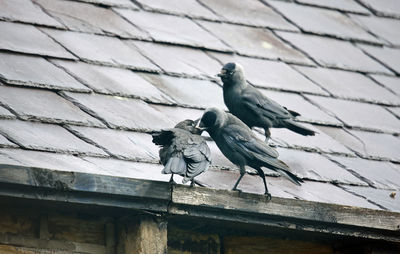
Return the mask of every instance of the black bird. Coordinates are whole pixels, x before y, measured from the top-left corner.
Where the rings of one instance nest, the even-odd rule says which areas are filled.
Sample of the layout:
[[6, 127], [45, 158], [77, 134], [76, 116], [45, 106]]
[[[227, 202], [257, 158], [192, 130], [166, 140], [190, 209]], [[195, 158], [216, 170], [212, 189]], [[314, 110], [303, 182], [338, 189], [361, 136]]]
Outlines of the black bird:
[[204, 138], [200, 136], [201, 132], [195, 127], [197, 123], [191, 120], [185, 120], [180, 122], [173, 128], [152, 133], [152, 142], [162, 147], [159, 151], [160, 161], [164, 166], [162, 174], [172, 174], [170, 182], [173, 182], [173, 174], [177, 174], [184, 177], [181, 183], [185, 183], [191, 180], [191, 186], [194, 186], [194, 177], [207, 170], [211, 162], [211, 155], [210, 150]]
[[228, 63], [223, 66], [221, 71], [218, 75], [221, 79], [223, 83], [223, 95], [225, 104], [231, 113], [243, 121], [248, 127], [259, 127], [264, 128], [266, 139], [269, 139], [270, 135], [269, 128], [273, 127], [278, 128], [287, 128], [295, 132], [306, 136], [311, 135], [315, 135], [314, 131], [307, 128], [294, 121], [294, 117], [301, 115], [294, 111], [289, 110], [263, 95], [260, 91], [246, 82], [243, 69], [241, 65], [237, 63]]
[[239, 119], [233, 115], [216, 108], [210, 108], [206, 110], [196, 128], [207, 131], [215, 142], [221, 151], [230, 161], [239, 166], [240, 172], [240, 176], [233, 188], [233, 190], [237, 190], [238, 185], [246, 171], [245, 170], [245, 166], [247, 165], [257, 170], [258, 174], [263, 180], [265, 189], [265, 193], [270, 200], [271, 196], [268, 191], [264, 171], [260, 168], [266, 167], [275, 171], [286, 177], [294, 183], [298, 185], [303, 181], [289, 171], [289, 167], [283, 162], [278, 159], [278, 152], [263, 141], [257, 139], [251, 129], [247, 126]]

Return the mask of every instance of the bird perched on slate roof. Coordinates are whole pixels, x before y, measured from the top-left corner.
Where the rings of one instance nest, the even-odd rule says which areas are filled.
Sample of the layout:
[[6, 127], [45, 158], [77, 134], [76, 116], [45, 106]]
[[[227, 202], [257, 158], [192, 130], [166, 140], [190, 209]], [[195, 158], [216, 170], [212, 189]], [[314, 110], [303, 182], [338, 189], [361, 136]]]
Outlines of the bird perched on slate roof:
[[287, 128], [302, 135], [315, 135], [314, 131], [307, 128], [294, 121], [294, 117], [301, 115], [294, 111], [289, 110], [263, 95], [263, 94], [254, 87], [247, 83], [244, 75], [244, 71], [241, 65], [237, 63], [228, 63], [223, 66], [221, 71], [218, 75], [221, 79], [223, 83], [223, 95], [225, 104], [231, 113], [239, 118], [249, 127], [260, 127], [264, 129], [266, 138], [269, 139], [270, 135], [269, 128], [273, 127], [278, 128]]
[[275, 171], [286, 177], [294, 183], [298, 185], [303, 181], [289, 171], [289, 167], [283, 162], [278, 159], [278, 152], [263, 141], [257, 139], [251, 129], [247, 126], [239, 119], [233, 115], [216, 108], [210, 108], [206, 110], [196, 128], [207, 131], [215, 142], [223, 154], [232, 162], [240, 167], [240, 176], [233, 188], [233, 190], [237, 190], [238, 185], [246, 171], [245, 170], [245, 166], [247, 165], [257, 170], [259, 176], [263, 179], [265, 190], [265, 194], [270, 198], [272, 197], [268, 191], [264, 172], [260, 167], [266, 167]]
[[159, 153], [161, 163], [164, 165], [163, 174], [172, 174], [170, 182], [173, 182], [173, 174], [177, 174], [184, 177], [181, 183], [185, 183], [191, 180], [191, 186], [194, 186], [194, 177], [207, 170], [211, 162], [211, 155], [210, 150], [204, 138], [200, 136], [201, 132], [197, 129], [195, 127], [197, 123], [191, 120], [185, 120], [179, 123], [173, 128], [152, 133], [153, 143], [161, 146]]

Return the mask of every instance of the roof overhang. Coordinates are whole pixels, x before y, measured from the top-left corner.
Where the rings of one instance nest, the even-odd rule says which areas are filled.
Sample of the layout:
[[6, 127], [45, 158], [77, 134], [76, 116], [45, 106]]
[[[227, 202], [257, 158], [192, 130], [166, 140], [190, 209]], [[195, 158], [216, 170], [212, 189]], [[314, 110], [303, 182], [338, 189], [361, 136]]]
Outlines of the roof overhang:
[[328, 234], [392, 242], [400, 242], [400, 213], [347, 206], [273, 197], [269, 202], [264, 195], [235, 192], [198, 187], [191, 187], [180, 185], [171, 185], [165, 182], [151, 181], [75, 172], [65, 172], [39, 168], [25, 167], [10, 165], [0, 165], [0, 197], [20, 199], [26, 199], [75, 205], [88, 205], [112, 208], [121, 208], [162, 214], [167, 216], [184, 217], [192, 219], [203, 219], [217, 220], [221, 222], [242, 223], [259, 226]]

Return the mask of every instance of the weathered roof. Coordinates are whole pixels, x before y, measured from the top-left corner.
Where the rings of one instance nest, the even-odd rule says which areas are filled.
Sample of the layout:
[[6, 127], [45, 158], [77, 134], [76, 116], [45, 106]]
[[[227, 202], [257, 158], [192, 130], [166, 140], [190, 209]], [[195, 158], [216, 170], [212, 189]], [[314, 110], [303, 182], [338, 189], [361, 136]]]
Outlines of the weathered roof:
[[[273, 0], [219, 1], [197, 0], [173, 1], [121, 0], [117, 1], [101, 0], [72, 1], [58, 0], [2, 0], [0, 7], [0, 164], [68, 171], [168, 182], [169, 176], [160, 174], [162, 167], [158, 162], [158, 149], [151, 141], [150, 131], [171, 127], [180, 120], [200, 117], [204, 108], [212, 106], [224, 108], [221, 85], [215, 75], [226, 61], [238, 61], [244, 66], [248, 81], [277, 102], [303, 114], [297, 119], [319, 133], [313, 137], [304, 137], [284, 129], [272, 129], [272, 137], [279, 150], [280, 156], [305, 183], [300, 188], [268, 171], [268, 181], [272, 196], [400, 212], [400, 33], [400, 1], [348, 0], [330, 1], [299, 0], [291, 2]], [[213, 156], [213, 168], [197, 178], [206, 188], [231, 189], [239, 174], [235, 166], [224, 157], [213, 142], [209, 141]], [[245, 192], [264, 193], [260, 177], [251, 174], [244, 177], [239, 187]]]

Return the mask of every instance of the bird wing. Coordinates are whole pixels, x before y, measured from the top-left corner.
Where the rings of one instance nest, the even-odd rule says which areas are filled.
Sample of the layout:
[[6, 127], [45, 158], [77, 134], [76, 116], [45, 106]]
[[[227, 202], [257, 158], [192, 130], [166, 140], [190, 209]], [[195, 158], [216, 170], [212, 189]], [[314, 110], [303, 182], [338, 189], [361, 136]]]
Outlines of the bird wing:
[[260, 157], [268, 157], [277, 158], [279, 154], [277, 151], [264, 142], [256, 138], [251, 132], [252, 131], [247, 130], [240, 126], [236, 125], [229, 125], [224, 128], [221, 136], [228, 145], [247, 159], [252, 159]]
[[252, 87], [248, 87], [247, 89], [243, 90], [242, 95], [242, 102], [244, 106], [253, 112], [257, 115], [262, 115], [270, 119], [285, 119], [292, 118], [292, 115], [285, 108], [274, 101], [268, 98], [259, 92], [256, 88]]

